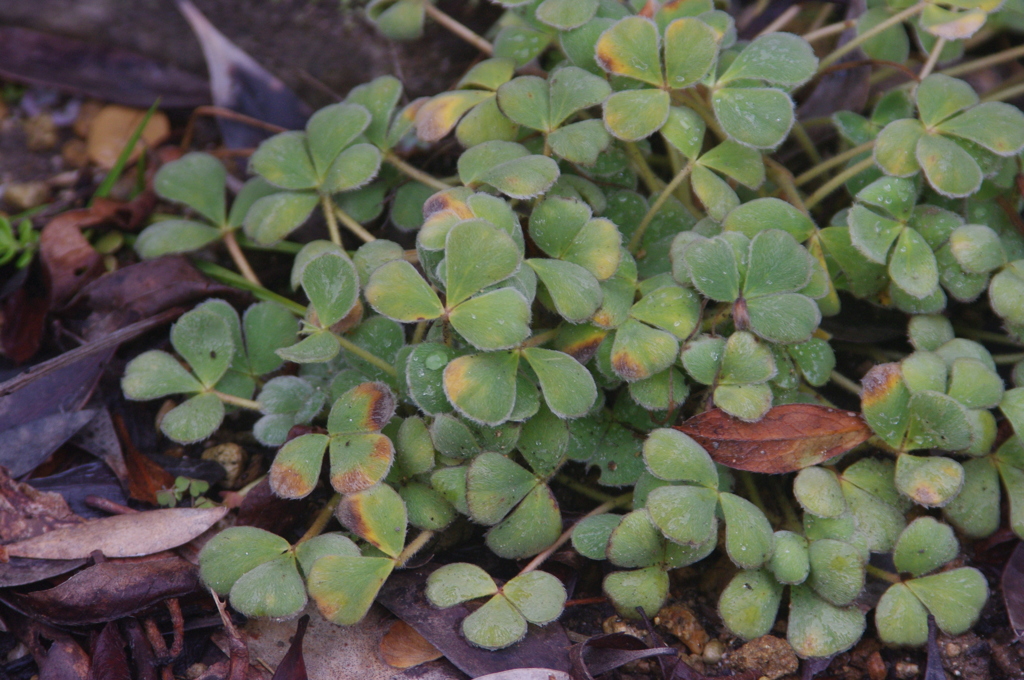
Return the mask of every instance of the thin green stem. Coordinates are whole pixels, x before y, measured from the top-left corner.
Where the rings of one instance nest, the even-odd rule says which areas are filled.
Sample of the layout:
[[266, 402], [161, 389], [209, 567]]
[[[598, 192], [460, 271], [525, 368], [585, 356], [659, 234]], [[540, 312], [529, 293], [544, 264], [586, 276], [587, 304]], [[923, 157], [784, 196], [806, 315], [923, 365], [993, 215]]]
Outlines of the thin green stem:
[[873, 148], [875, 144], [875, 139], [847, 150], [819, 163], [795, 178], [795, 185], [801, 186], [824, 173]]
[[760, 489], [752, 473], [744, 470], [737, 470], [736, 473], [742, 483], [749, 501], [758, 507], [765, 516], [771, 521], [773, 517], [773, 513], [769, 513], [761, 494]]
[[390, 376], [397, 377], [398, 373], [396, 368], [387, 362], [361, 347], [339, 334], [333, 333], [342, 348], [357, 356], [365, 361], [389, 374]]
[[330, 520], [342, 497], [341, 494], [335, 493], [318, 513], [313, 522], [308, 529], [295, 545], [300, 545], [305, 542], [320, 535]]
[[775, 181], [784, 192], [790, 203], [806, 214], [809, 212], [797, 187], [792, 174], [787, 168], [766, 155], [763, 158], [769, 172]]
[[1010, 346], [1024, 346], [1023, 343], [1013, 338], [999, 333], [966, 327], [957, 325], [954, 329], [957, 335], [963, 337], [981, 342], [986, 342], [1000, 344]]
[[1024, 94], [1024, 81], [1014, 86], [1008, 87], [988, 94], [981, 98], [981, 102], [1004, 101], [1008, 99], [1012, 99], [1016, 97]]
[[423, 530], [403, 550], [396, 559], [396, 566], [402, 567], [434, 537], [435, 531]]
[[811, 209], [828, 196], [835, 190], [843, 185], [848, 180], [874, 165], [874, 159], [869, 157], [845, 170], [834, 177], [828, 182], [823, 185], [806, 200], [806, 206], [809, 211]]
[[771, 480], [775, 490], [775, 499], [782, 511], [786, 526], [795, 531], [799, 531], [802, 526], [800, 519], [789, 499], [787, 491], [783, 486], [778, 477], [772, 477]]
[[412, 179], [439, 191], [447, 190], [453, 186], [428, 174], [416, 168], [405, 161], [392, 152], [390, 152], [384, 157], [388, 162], [407, 176]]
[[650, 167], [643, 155], [635, 143], [630, 142], [624, 144], [624, 149], [629, 160], [640, 177], [647, 187], [650, 193], [655, 193], [661, 190], [664, 184], [657, 176]]
[[884, 32], [885, 30], [919, 14], [927, 7], [928, 2], [920, 2], [904, 10], [895, 14], [844, 44], [840, 46], [820, 62], [818, 72], [820, 73], [849, 53], [861, 45]]
[[358, 222], [336, 205], [334, 205], [334, 213], [339, 221], [354, 234], [365, 243], [375, 241], [376, 237], [371, 234]]
[[336, 245], [342, 247], [342, 242], [340, 232], [334, 210], [334, 203], [329, 194], [323, 194], [321, 197], [321, 203], [322, 211], [325, 217], [331, 241]]
[[687, 100], [685, 103], [703, 118], [708, 128], [712, 130], [720, 140], [724, 140], [728, 137], [719, 123], [713, 111], [697, 92], [692, 89], [687, 89], [682, 92]]
[[300, 317], [305, 316], [306, 307], [302, 305], [270, 291], [265, 288], [253, 284], [237, 273], [215, 264], [201, 260], [192, 260], [192, 264], [197, 269], [211, 278], [224, 284], [250, 292], [258, 299], [277, 303], [285, 307]]
[[813, 163], [822, 163], [822, 157], [813, 141], [808, 134], [805, 128], [800, 121], [795, 121], [792, 130], [792, 134], [805, 153], [806, 153]]
[[628, 250], [634, 254], [640, 247], [644, 234], [655, 216], [675, 190], [689, 177], [693, 167], [693, 162], [688, 162], [661, 191], [637, 227], [628, 244]]
[[937, 63], [939, 57], [947, 42], [945, 38], [939, 37], [930, 52], [927, 60], [918, 75], [919, 79], [922, 80], [928, 76], [934, 69]]
[[418, 344], [422, 342], [428, 329], [428, 322], [424, 321], [421, 321], [416, 324], [410, 344]]
[[992, 357], [994, 362], [998, 365], [1002, 365], [1015, 364], [1024, 361], [1024, 353], [1019, 353], [1015, 354], [1011, 354], [993, 355]]
[[857, 21], [850, 19], [825, 26], [802, 35], [803, 39], [808, 42], [813, 42], [820, 39], [844, 32], [847, 29], [855, 27]]
[[887, 582], [891, 584], [897, 584], [902, 582], [898, 574], [885, 570], [870, 564], [866, 564], [865, 569], [867, 574], [876, 578]]
[[212, 390], [212, 394], [218, 397], [224, 403], [250, 410], [258, 411], [262, 411], [260, 403], [254, 400], [246, 399], [242, 398], [215, 390]]
[[281, 241], [270, 245], [258, 244], [242, 234], [236, 234], [236, 240], [243, 249], [259, 251], [284, 253], [285, 254], [294, 255], [301, 251], [303, 244], [295, 243], [288, 241]]
[[607, 502], [612, 500], [616, 497], [596, 489], [595, 489], [567, 476], [563, 472], [555, 475], [554, 480], [560, 484], [584, 496], [600, 502]]
[[1024, 56], [1024, 43], [1022, 45], [1009, 49], [981, 58], [965, 62], [939, 71], [942, 74], [954, 77], [973, 72], [1020, 58]]
[[555, 338], [558, 333], [558, 328], [554, 328], [537, 334], [529, 338], [521, 344], [521, 348], [526, 348], [537, 347], [546, 343]]
[[234, 230], [226, 230], [224, 234], [223, 240], [234, 263], [246, 280], [254, 285], [263, 287], [261, 283], [244, 254], [236, 238]]
[[841, 374], [837, 371], [833, 370], [830, 375], [832, 381], [853, 394], [859, 397], [861, 394], [861, 388], [857, 383]]
[[517, 574], [522, 575], [535, 570], [545, 562], [548, 558], [571, 538], [574, 527], [584, 520], [599, 515], [604, 514], [616, 508], [628, 504], [632, 499], [633, 493], [629, 492], [604, 503], [594, 509], [578, 521], [571, 527], [565, 530], [553, 544], [537, 555]]

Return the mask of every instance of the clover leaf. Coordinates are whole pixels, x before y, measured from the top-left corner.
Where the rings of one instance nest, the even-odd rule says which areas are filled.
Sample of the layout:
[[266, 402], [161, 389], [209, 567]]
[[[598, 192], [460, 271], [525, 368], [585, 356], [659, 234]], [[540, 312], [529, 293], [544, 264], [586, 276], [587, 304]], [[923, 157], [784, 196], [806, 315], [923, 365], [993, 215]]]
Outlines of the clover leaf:
[[889, 587], [877, 605], [875, 619], [880, 637], [887, 643], [897, 645], [920, 646], [928, 641], [928, 615], [933, 615], [940, 630], [950, 635], [957, 635], [967, 630], [977, 619], [988, 595], [987, 581], [975, 568], [964, 567], [925, 576], [951, 561], [960, 550], [951, 528], [929, 517], [922, 517], [908, 525], [897, 542], [894, 554], [897, 569], [902, 572], [909, 572], [913, 577]]
[[910, 177], [922, 171], [933, 189], [944, 196], [963, 197], [975, 193], [981, 185], [983, 172], [979, 161], [985, 162], [985, 154], [991, 153], [999, 157], [1013, 156], [1024, 149], [1024, 115], [1015, 107], [999, 102], [978, 103], [978, 97], [968, 83], [940, 74], [931, 74], [918, 85], [915, 97], [919, 119], [903, 119], [892, 122], [879, 133], [874, 151], [875, 162], [887, 174], [899, 177]]
[[309, 119], [305, 131], [283, 132], [264, 141], [252, 156], [250, 162], [251, 169], [269, 183], [284, 190], [256, 200], [245, 215], [244, 226], [247, 235], [258, 243], [271, 244], [283, 239], [306, 220], [321, 198], [361, 188], [377, 177], [381, 162], [381, 153], [375, 145], [359, 141], [374, 119], [366, 107], [353, 103], [340, 103], [322, 109]]
[[278, 193], [278, 189], [261, 178], [254, 178], [245, 183], [237, 195], [229, 214], [226, 207], [226, 172], [221, 162], [209, 154], [194, 152], [161, 167], [154, 178], [153, 185], [158, 195], [167, 200], [182, 204], [196, 212], [203, 219], [172, 218], [155, 222], [140, 233], [134, 247], [142, 258], [151, 259], [164, 255], [198, 250], [240, 227], [250, 206], [261, 198]]
[[483, 61], [472, 68], [459, 82], [455, 90], [436, 95], [421, 105], [415, 115], [415, 125], [418, 137], [426, 141], [438, 141], [454, 129], [459, 142], [468, 148], [492, 140], [513, 141], [516, 137], [518, 125], [503, 114], [497, 104], [496, 93], [500, 86], [512, 78], [516, 64], [512, 59], [499, 57]]
[[533, 571], [518, 575], [499, 588], [488, 574], [479, 567], [464, 563], [447, 564], [431, 573], [427, 580], [426, 589], [427, 599], [436, 606], [444, 608], [451, 607], [469, 600], [491, 596], [490, 600], [463, 619], [462, 626], [463, 634], [470, 643], [485, 649], [501, 649], [516, 643], [527, 633], [527, 622], [543, 626], [560, 617], [567, 595], [564, 586], [555, 576], [543, 571]]
[[750, 331], [769, 341], [783, 344], [805, 342], [820, 322], [820, 311], [812, 299], [798, 292], [809, 284], [815, 260], [789, 233], [779, 230], [765, 230], [749, 239], [735, 231], [709, 239], [695, 239], [684, 248], [680, 264], [674, 267], [677, 280], [691, 284], [707, 298], [733, 304], [733, 319], [738, 329]]
[[204, 582], [218, 594], [229, 596], [232, 607], [247, 616], [283, 618], [295, 615], [305, 606], [307, 600], [303, 576], [307, 577], [316, 561], [326, 556], [360, 557], [360, 550], [350, 539], [339, 533], [323, 534], [293, 546], [279, 536], [255, 527], [232, 527], [222, 531], [205, 544], [199, 556], [200, 575]]
[[394, 459], [394, 447], [390, 439], [379, 432], [395, 412], [395, 399], [388, 387], [380, 383], [364, 383], [349, 390], [336, 400], [328, 416], [327, 434], [304, 434], [286, 443], [278, 452], [270, 471], [271, 486], [277, 495], [288, 498], [301, 498], [311, 493], [319, 477], [324, 454], [329, 448], [331, 485], [341, 493], [353, 493], [371, 487], [386, 476]]
[[663, 127], [668, 120], [670, 105], [670, 91], [688, 88], [700, 82], [712, 68], [718, 57], [718, 40], [713, 29], [696, 17], [677, 18], [662, 29], [653, 21], [644, 17], [634, 16], [621, 19], [601, 34], [595, 45], [597, 63], [608, 73], [636, 81], [641, 89], [625, 89], [611, 94], [604, 103], [604, 122], [611, 134], [624, 141], [634, 141], [646, 138]]
[[566, 124], [577, 112], [601, 104], [612, 90], [605, 80], [577, 67], [569, 66], [552, 72], [546, 80], [535, 76], [521, 76], [501, 85], [497, 93], [497, 103], [502, 112], [518, 125], [543, 132], [548, 147], [558, 156], [571, 162], [592, 165], [596, 162], [599, 153], [608, 148], [611, 138], [600, 121], [589, 120]]

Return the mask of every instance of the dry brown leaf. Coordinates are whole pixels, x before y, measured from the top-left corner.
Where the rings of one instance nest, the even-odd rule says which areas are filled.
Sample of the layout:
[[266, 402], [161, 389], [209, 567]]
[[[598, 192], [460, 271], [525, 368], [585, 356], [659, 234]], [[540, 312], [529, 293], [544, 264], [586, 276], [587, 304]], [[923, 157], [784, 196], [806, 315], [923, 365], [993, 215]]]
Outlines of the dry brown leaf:
[[778, 474], [799, 470], [822, 462], [856, 447], [871, 437], [872, 432], [860, 414], [839, 409], [807, 404], [789, 404], [772, 408], [760, 421], [753, 423], [745, 422], [730, 416], [720, 409], [713, 409], [693, 417], [676, 428], [694, 439], [705, 448], [716, 462], [731, 468], [761, 473]]
[[[145, 115], [145, 111], [117, 105], [111, 105], [103, 108], [92, 122], [87, 139], [87, 150], [90, 159], [103, 169], [111, 169]], [[132, 151], [130, 161], [136, 160], [145, 146], [154, 147], [168, 137], [170, 130], [168, 118], [161, 112], [155, 112], [144, 129], [140, 141]]]
[[171, 508], [102, 518], [67, 527], [62, 527], [32, 538], [5, 546], [6, 555], [46, 559], [76, 559], [89, 557], [97, 549], [107, 557], [132, 557], [148, 555], [180, 546], [199, 536], [224, 516], [229, 509], [223, 507], [211, 508]]
[[436, 648], [414, 629], [403, 621], [397, 619], [391, 626], [381, 641], [380, 648], [382, 657], [387, 664], [396, 668], [410, 668], [439, 658], [443, 655]]
[[17, 482], [8, 476], [7, 471], [0, 467], [0, 541], [11, 541], [24, 540], [61, 527], [78, 525], [84, 521], [71, 510], [65, 500], [60, 494], [40, 491], [27, 484]]

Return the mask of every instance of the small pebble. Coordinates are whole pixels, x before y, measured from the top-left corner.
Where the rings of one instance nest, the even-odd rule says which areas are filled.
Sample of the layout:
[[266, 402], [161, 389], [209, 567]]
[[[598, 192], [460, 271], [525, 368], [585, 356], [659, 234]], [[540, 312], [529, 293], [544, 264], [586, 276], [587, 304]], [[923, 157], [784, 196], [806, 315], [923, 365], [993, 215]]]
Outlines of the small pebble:
[[226, 477], [222, 484], [225, 488], [234, 489], [243, 471], [248, 460], [248, 454], [242, 447], [235, 443], [226, 443], [207, 448], [202, 454], [202, 459], [216, 461], [225, 469]]
[[663, 627], [687, 646], [691, 653], [701, 654], [709, 636], [690, 608], [682, 604], [674, 604], [665, 607], [660, 610], [654, 620], [655, 624]]
[[895, 676], [900, 680], [910, 680], [917, 677], [920, 669], [917, 664], [904, 661], [897, 661], [894, 667]]
[[789, 674], [796, 673], [799, 667], [799, 661], [793, 649], [785, 639], [770, 635], [766, 635], [759, 638], [752, 640], [730, 654], [730, 658], [734, 667], [740, 670], [751, 670], [759, 672], [769, 680], [775, 680]]
[[26, 137], [26, 147], [32, 151], [45, 151], [55, 147], [58, 140], [58, 132], [57, 127], [50, 115], [43, 113], [24, 120], [23, 127]]
[[888, 672], [886, 665], [879, 652], [876, 651], [869, 656], [866, 665], [866, 669], [868, 673], [870, 680], [885, 680]]
[[22, 183], [12, 183], [7, 185], [3, 195], [4, 202], [16, 212], [28, 210], [44, 204], [49, 200], [51, 192], [49, 185], [42, 181], [35, 181]]
[[75, 168], [82, 168], [86, 166], [89, 161], [87, 149], [85, 142], [79, 138], [74, 138], [65, 143], [62, 147], [61, 154], [65, 164], [70, 167]]
[[706, 664], [713, 665], [719, 663], [723, 658], [726, 648], [724, 643], [720, 640], [716, 639], [711, 639], [704, 647], [702, 658]]

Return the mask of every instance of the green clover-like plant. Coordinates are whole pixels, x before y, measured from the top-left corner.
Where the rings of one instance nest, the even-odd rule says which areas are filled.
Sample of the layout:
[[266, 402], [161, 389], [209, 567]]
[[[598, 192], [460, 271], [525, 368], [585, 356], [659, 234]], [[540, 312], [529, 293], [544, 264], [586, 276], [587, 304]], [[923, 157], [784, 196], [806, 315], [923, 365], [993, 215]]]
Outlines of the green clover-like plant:
[[386, 385], [379, 383], [363, 383], [347, 391], [334, 402], [328, 417], [326, 434], [313, 433], [300, 435], [285, 444], [278, 452], [270, 471], [271, 486], [277, 495], [287, 498], [301, 498], [312, 492], [319, 478], [324, 454], [330, 450], [330, 477], [332, 486], [339, 492], [349, 494], [367, 489], [382, 480], [390, 470], [394, 457], [394, 446], [388, 437], [380, 432], [395, 412], [395, 397]]
[[483, 597], [491, 598], [462, 620], [462, 631], [467, 640], [475, 646], [490, 650], [506, 648], [526, 636], [528, 622], [537, 625], [544, 625], [560, 617], [567, 596], [564, 586], [555, 576], [543, 571], [533, 571], [518, 575], [499, 587], [481, 567], [465, 563], [453, 563], [439, 568], [428, 577], [426, 585], [426, 596], [435, 607], [446, 608]]
[[342, 525], [372, 546], [377, 554], [362, 555], [348, 554], [327, 554], [314, 561], [307, 575], [307, 585], [309, 593], [324, 618], [339, 625], [352, 625], [363, 618], [375, 599], [379, 590], [401, 559], [407, 528], [407, 509], [401, 497], [389, 484], [378, 484], [359, 492], [346, 495], [340, 502], [336, 514]]
[[918, 85], [915, 94], [919, 119], [901, 119], [888, 124], [878, 136], [874, 150], [875, 163], [887, 174], [898, 177], [911, 177], [922, 171], [932, 188], [944, 196], [962, 197], [976, 193], [984, 176], [983, 168], [997, 163], [1000, 157], [1012, 156], [1024, 149], [1024, 113], [1012, 106], [1001, 102], [979, 103], [979, 98], [968, 83], [940, 74], [931, 74]]
[[246, 333], [244, 341], [237, 313], [225, 301], [211, 300], [183, 315], [171, 329], [171, 344], [175, 351], [187, 364], [187, 368], [167, 352], [152, 350], [139, 355], [126, 368], [121, 388], [129, 399], [149, 400], [176, 394], [190, 395], [188, 399], [168, 412], [161, 421], [161, 429], [166, 436], [179, 443], [190, 443], [206, 439], [221, 425], [225, 411], [224, 402], [236, 397], [247, 399], [252, 396], [256, 378], [277, 368], [281, 362], [274, 352], [295, 336], [295, 318], [284, 309], [270, 303], [259, 303], [246, 313]]
[[731, 304], [733, 321], [739, 330], [748, 330], [768, 341], [784, 344], [804, 342], [810, 338], [822, 317], [815, 301], [804, 292], [820, 296], [827, 294], [827, 289], [813, 290], [812, 274], [818, 262], [789, 233], [779, 230], [765, 230], [748, 239], [740, 232], [730, 232], [708, 239], [698, 237], [673, 247], [673, 272], [677, 281], [691, 285], [710, 299]]
[[304, 582], [318, 559], [329, 555], [352, 558], [361, 556], [361, 551], [352, 540], [340, 533], [326, 533], [292, 546], [278, 535], [253, 527], [232, 527], [220, 532], [205, 545], [199, 556], [200, 576], [207, 585], [220, 595], [228, 596], [232, 607], [244, 615], [283, 618], [294, 616], [302, 610], [308, 601]]
[[486, 60], [475, 66], [458, 82], [457, 89], [434, 96], [420, 107], [415, 116], [416, 134], [425, 141], [435, 141], [441, 139], [454, 129], [458, 140], [467, 147], [494, 140], [513, 141], [518, 131], [518, 125], [507, 117], [499, 108], [496, 97], [497, 89], [512, 78], [516, 64], [512, 59], [498, 57]]
[[546, 147], [557, 156], [573, 163], [592, 165], [596, 162], [599, 153], [605, 150], [612, 140], [600, 120], [587, 120], [566, 124], [577, 112], [601, 104], [611, 92], [611, 88], [605, 80], [577, 67], [569, 66], [553, 72], [546, 80], [536, 76], [521, 76], [501, 85], [497, 93], [497, 103], [502, 112], [514, 122], [526, 128], [539, 131], [544, 134]]
[[801, 38], [789, 33], [770, 33], [756, 39], [744, 47], [723, 72], [717, 76], [711, 90], [711, 101], [717, 120], [729, 137], [743, 145], [759, 149], [775, 148], [785, 139], [795, 120], [793, 102], [787, 91], [804, 83], [814, 75], [818, 62], [809, 44]]
[[374, 119], [369, 110], [360, 104], [347, 102], [333, 105], [320, 110], [308, 121], [305, 131], [291, 131], [280, 133], [264, 141], [252, 156], [250, 162], [251, 170], [282, 191], [256, 200], [245, 215], [244, 228], [247, 235], [260, 244], [271, 244], [281, 240], [304, 222], [319, 203], [330, 204], [330, 196], [358, 189], [366, 185], [376, 177], [382, 161], [380, 150], [372, 144], [361, 141]]
[[681, 361], [686, 371], [696, 382], [713, 387], [712, 397], [715, 405], [731, 415], [746, 421], [758, 421], [772, 406], [773, 394], [768, 382], [777, 375], [777, 364], [770, 348], [748, 332], [739, 331], [726, 338], [700, 335], [684, 347], [681, 354]]
[[609, 74], [628, 79], [629, 85], [610, 95], [604, 103], [604, 122], [611, 134], [624, 141], [635, 141], [646, 138], [663, 127], [669, 118], [672, 91], [686, 89], [699, 83], [712, 69], [718, 58], [718, 37], [713, 29], [696, 17], [679, 18], [661, 28], [655, 20], [639, 16], [622, 18], [602, 34], [595, 45], [597, 63]]
[[883, 595], [876, 608], [875, 621], [880, 636], [887, 644], [917, 646], [925, 644], [928, 639], [928, 616], [933, 616], [939, 629], [949, 635], [958, 635], [969, 629], [977, 619], [988, 596], [988, 583], [979, 571], [970, 567], [963, 567], [931, 574], [956, 557], [960, 547], [951, 528], [930, 517], [921, 517], [907, 526], [896, 544], [893, 556], [897, 571], [908, 573], [910, 577], [889, 587]]
[[252, 178], [241, 188], [228, 213], [226, 205], [226, 172], [222, 163], [209, 154], [194, 152], [161, 167], [154, 178], [154, 190], [163, 198], [183, 205], [194, 211], [200, 219], [175, 218], [158, 221], [143, 230], [135, 242], [135, 250], [146, 260], [164, 255], [198, 250], [241, 228], [249, 208], [260, 199], [278, 193], [279, 189], [260, 178]]
[[362, 311], [359, 301], [360, 280], [356, 266], [344, 251], [328, 241], [313, 241], [305, 246], [296, 256], [292, 271], [292, 286], [301, 285], [310, 301], [302, 331], [304, 337], [294, 345], [280, 349], [277, 353], [284, 359], [298, 363], [313, 363], [329, 361], [337, 355], [340, 349], [340, 342], [334, 325], [344, 322], [352, 314], [358, 317]]

